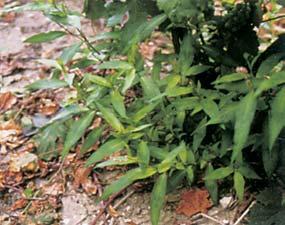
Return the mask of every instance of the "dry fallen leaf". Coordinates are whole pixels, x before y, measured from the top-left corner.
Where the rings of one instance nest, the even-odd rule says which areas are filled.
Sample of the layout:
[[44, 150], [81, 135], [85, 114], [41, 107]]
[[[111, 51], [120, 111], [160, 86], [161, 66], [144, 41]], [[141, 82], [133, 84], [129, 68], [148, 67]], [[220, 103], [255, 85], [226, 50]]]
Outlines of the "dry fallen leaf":
[[54, 114], [58, 111], [59, 107], [60, 106], [56, 103], [52, 102], [42, 105], [40, 105], [39, 110], [40, 113], [46, 116], [50, 116]]
[[15, 202], [14, 203], [11, 207], [11, 211], [14, 211], [18, 209], [24, 208], [28, 202], [26, 199], [22, 198], [20, 199]]
[[11, 92], [8, 92], [0, 94], [0, 112], [4, 112], [12, 108], [13, 105], [17, 103], [17, 99]]
[[211, 202], [209, 200], [209, 194], [207, 190], [201, 189], [193, 189], [188, 191], [181, 194], [181, 200], [176, 210], [177, 213], [181, 214], [185, 214], [185, 215], [190, 217], [194, 215], [195, 214], [202, 212], [202, 213], [206, 213], [208, 209], [212, 206]]
[[119, 216], [119, 213], [115, 210], [117, 209], [114, 209], [110, 204], [108, 208], [109, 213], [112, 217], [116, 217], [115, 218]]
[[79, 166], [75, 171], [74, 177], [74, 181], [73, 184], [75, 188], [79, 188], [81, 186], [87, 194], [96, 194], [97, 192], [97, 188], [95, 184], [94, 184], [90, 178], [88, 178], [89, 174], [91, 173], [92, 169], [91, 167], [87, 168], [83, 167], [85, 166]]

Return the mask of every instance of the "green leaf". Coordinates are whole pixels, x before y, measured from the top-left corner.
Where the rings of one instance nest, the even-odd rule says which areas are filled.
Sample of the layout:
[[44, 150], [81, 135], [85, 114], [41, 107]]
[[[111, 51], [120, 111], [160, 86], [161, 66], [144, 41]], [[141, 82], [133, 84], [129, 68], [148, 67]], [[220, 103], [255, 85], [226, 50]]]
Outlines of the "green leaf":
[[112, 157], [112, 159], [104, 161], [100, 163], [99, 163], [94, 167], [97, 168], [102, 168], [112, 166], [121, 166], [125, 165], [134, 164], [138, 162], [137, 158], [135, 158], [127, 156], [119, 156], [117, 157]]
[[194, 171], [192, 166], [188, 166], [186, 170], [187, 174], [187, 179], [190, 186], [193, 182], [194, 180]]
[[244, 165], [238, 168], [238, 172], [240, 172], [245, 178], [252, 179], [261, 179], [256, 173], [255, 171], [248, 166]]
[[212, 66], [202, 65], [196, 65], [191, 67], [185, 71], [185, 76], [194, 76], [202, 73], [210, 69], [211, 67]]
[[157, 0], [157, 4], [160, 10], [162, 10], [166, 12], [166, 13], [170, 13], [173, 9], [174, 10], [179, 1], [180, 0], [170, 0], [172, 1], [166, 0]]
[[189, 34], [185, 36], [181, 44], [179, 58], [179, 62], [180, 70], [182, 75], [186, 75], [188, 70], [194, 59], [194, 53], [193, 42], [191, 34]]
[[161, 94], [159, 89], [155, 81], [150, 77], [147, 77], [145, 76], [141, 78], [141, 84], [143, 89], [144, 95], [147, 99], [152, 99]]
[[115, 90], [117, 91], [112, 91], [111, 96], [111, 102], [113, 106], [116, 111], [121, 117], [125, 118], [127, 117], [126, 112], [125, 106], [124, 103], [124, 99], [119, 92], [119, 91]]
[[151, 112], [153, 111], [158, 104], [158, 102], [154, 102], [156, 103], [151, 103], [145, 106], [133, 115], [133, 117], [132, 117], [135, 122], [139, 122], [140, 121], [144, 118]]
[[61, 31], [49, 31], [51, 32], [37, 34], [30, 37], [25, 40], [24, 42], [29, 43], [40, 43], [52, 41], [65, 35], [66, 35], [66, 33]]
[[140, 166], [142, 169], [148, 167], [150, 160], [150, 151], [148, 147], [146, 142], [142, 141], [138, 146], [138, 150], [137, 154], [138, 162]]
[[31, 84], [26, 86], [27, 89], [33, 91], [41, 89], [55, 89], [65, 87], [69, 85], [64, 81], [56, 79], [44, 79], [35, 82]]
[[155, 169], [150, 167], [144, 170], [143, 170], [139, 168], [133, 169], [129, 171], [124, 175], [110, 185], [106, 187], [100, 199], [105, 200], [110, 196], [115, 193], [116, 193], [125, 188], [137, 180], [139, 180], [147, 178], [155, 174], [156, 172], [156, 170]]
[[66, 107], [52, 118], [48, 123], [49, 124], [51, 124], [55, 122], [60, 120], [64, 120], [68, 119], [72, 116], [89, 110], [88, 108], [81, 107], [78, 105], [71, 105]]
[[242, 73], [232, 73], [234, 74], [225, 75], [213, 82], [214, 84], [229, 83], [237, 81], [244, 80], [246, 77], [246, 75]]
[[165, 159], [157, 166], [159, 173], [162, 173], [170, 169], [173, 164], [174, 164], [176, 160], [175, 159], [179, 154], [181, 152], [185, 150], [186, 148], [186, 146], [184, 142], [182, 142], [178, 147], [172, 150], [167, 154]]
[[77, 43], [69, 47], [64, 49], [60, 57], [60, 58], [63, 62], [65, 64], [69, 62], [80, 49], [80, 48], [82, 44], [82, 42], [78, 42], [80, 43]]
[[211, 99], [209, 98], [205, 98], [207, 99], [202, 99], [201, 102], [202, 107], [206, 114], [211, 118], [213, 118], [219, 115], [220, 115], [219, 109], [217, 104]]
[[85, 74], [90, 81], [101, 86], [108, 87], [108, 88], [112, 88], [112, 85], [107, 79], [100, 76], [89, 74]]
[[117, 131], [120, 132], [124, 131], [124, 127], [123, 126], [117, 117], [108, 109], [102, 106], [101, 104], [97, 103], [96, 104], [98, 108], [102, 114], [103, 118]]
[[172, 88], [168, 90], [167, 89], [166, 95], [169, 97], [175, 97], [183, 95], [185, 95], [189, 94], [193, 92], [193, 88], [191, 87], [175, 87], [173, 88]]
[[109, 62], [104, 62], [98, 66], [98, 69], [116, 69], [129, 70], [133, 69], [133, 66], [127, 62], [121, 61], [107, 61]]
[[108, 141], [99, 147], [88, 159], [86, 163], [86, 165], [87, 167], [92, 165], [100, 161], [106, 157], [114, 153], [115, 152], [122, 150], [125, 147], [126, 143], [120, 139], [114, 139]]
[[164, 197], [165, 198], [167, 187], [167, 175], [168, 174], [164, 173], [160, 175], [155, 184], [152, 191], [151, 196], [150, 210], [151, 212], [151, 221], [152, 225], [158, 225], [160, 216], [160, 213], [163, 207], [165, 201]]
[[98, 141], [102, 134], [104, 130], [104, 126], [99, 128], [98, 128], [91, 131], [88, 135], [85, 141], [84, 142], [83, 146], [81, 147], [80, 152], [81, 155], [85, 153]]
[[232, 161], [234, 161], [241, 152], [243, 148], [246, 143], [248, 136], [250, 132], [251, 124], [254, 118], [257, 104], [257, 100], [253, 92], [250, 92], [249, 94], [242, 99], [236, 112], [235, 130], [234, 137], [234, 144], [233, 148]]
[[276, 87], [281, 84], [285, 83], [285, 73], [283, 70], [282, 72], [278, 72], [274, 73], [270, 76], [267, 78], [261, 83], [256, 91], [256, 96], [258, 96], [264, 91], [266, 91], [272, 88]]
[[282, 88], [277, 94], [273, 101], [271, 105], [271, 110], [272, 108], [271, 114], [269, 118], [269, 149], [271, 150], [282, 129], [284, 128], [285, 124], [285, 98], [285, 88]]
[[237, 196], [240, 202], [241, 200], [242, 202], [244, 195], [244, 193], [245, 181], [241, 173], [240, 173], [236, 171], [234, 174], [234, 186]]
[[272, 70], [280, 61], [284, 56], [284, 53], [280, 53], [278, 54], [274, 54], [270, 56], [265, 60], [262, 63], [259, 67], [257, 72], [256, 77], [260, 77], [269, 75], [269, 74]]
[[205, 180], [215, 180], [222, 179], [228, 176], [234, 172], [234, 169], [231, 167], [222, 167], [224, 168], [220, 168], [213, 171], [206, 175]]
[[[213, 200], [214, 204], [217, 204], [218, 202], [218, 189], [217, 180], [213, 180], [210, 179], [206, 180], [205, 181], [205, 185], [209, 192], [212, 200]], [[210, 164], [209, 164], [206, 170], [205, 176], [207, 177], [208, 175], [214, 171], [213, 166]]]
[[129, 71], [126, 75], [124, 84], [122, 89], [122, 93], [125, 94], [126, 91], [132, 86], [136, 76], [136, 72], [135, 69], [133, 69]]
[[71, 127], [68, 132], [64, 143], [64, 147], [62, 153], [61, 151], [62, 158], [65, 158], [69, 152], [70, 150], [84, 134], [87, 128], [89, 127], [93, 120], [95, 113], [96, 112], [91, 112], [81, 117], [79, 120], [75, 121]]

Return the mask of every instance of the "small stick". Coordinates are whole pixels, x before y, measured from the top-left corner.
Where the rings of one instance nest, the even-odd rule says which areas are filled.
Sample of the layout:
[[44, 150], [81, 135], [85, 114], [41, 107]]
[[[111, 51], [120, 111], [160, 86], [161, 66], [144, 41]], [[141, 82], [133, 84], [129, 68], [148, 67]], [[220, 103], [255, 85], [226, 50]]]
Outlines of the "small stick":
[[124, 192], [126, 188], [123, 189], [117, 193], [111, 196], [108, 201], [104, 204], [103, 208], [100, 210], [98, 214], [95, 218], [91, 223], [90, 225], [96, 225], [97, 222], [104, 213], [106, 209], [113, 201], [113, 200]]
[[242, 214], [238, 219], [233, 225], [238, 225], [249, 212], [252, 207], [253, 207], [256, 202], [257, 201], [252, 201], [252, 202], [248, 207]]
[[198, 214], [205, 218], [217, 223], [221, 225], [226, 225], [224, 223], [218, 220], [213, 217], [207, 215], [207, 214], [202, 213]]
[[[113, 208], [116, 209], [123, 203], [132, 195], [135, 193], [135, 190], [133, 190], [131, 191], [127, 194], [115, 204]], [[108, 214], [102, 223], [103, 225], [106, 221], [107, 220], [112, 216], [109, 214]]]

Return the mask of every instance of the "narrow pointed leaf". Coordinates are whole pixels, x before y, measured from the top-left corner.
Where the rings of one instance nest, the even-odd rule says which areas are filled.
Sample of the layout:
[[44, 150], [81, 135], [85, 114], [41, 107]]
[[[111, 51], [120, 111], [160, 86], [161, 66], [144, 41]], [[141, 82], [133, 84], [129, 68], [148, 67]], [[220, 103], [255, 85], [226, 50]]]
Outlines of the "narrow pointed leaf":
[[64, 147], [62, 152], [61, 154], [64, 159], [68, 153], [70, 150], [84, 134], [87, 128], [89, 127], [93, 120], [95, 113], [96, 112], [91, 112], [86, 115], [82, 117], [78, 120], [74, 122], [67, 134], [66, 139], [64, 143]]
[[116, 193], [125, 188], [137, 180], [148, 178], [156, 173], [156, 171], [155, 169], [150, 167], [145, 170], [141, 170], [140, 168], [137, 168], [129, 171], [124, 175], [110, 185], [106, 187], [101, 197], [102, 200], [105, 200], [113, 194]]
[[45, 89], [55, 89], [64, 87], [68, 86], [68, 83], [64, 81], [56, 79], [44, 79], [35, 82], [31, 84], [26, 86], [27, 89], [32, 91], [36, 90]]
[[121, 117], [125, 118], [127, 117], [126, 112], [125, 106], [124, 103], [124, 99], [119, 92], [120, 91], [113, 91], [111, 94], [111, 101], [113, 106], [116, 111]]
[[145, 168], [148, 167], [150, 159], [150, 152], [146, 142], [142, 141], [138, 146], [138, 150], [137, 154], [138, 162], [141, 168]]
[[37, 34], [30, 37], [25, 40], [24, 42], [29, 43], [40, 43], [52, 41], [65, 35], [66, 35], [66, 33], [61, 31], [49, 31], [51, 32]]
[[257, 100], [254, 94], [254, 93], [251, 92], [241, 100], [240, 104], [236, 112], [235, 130], [234, 137], [234, 144], [232, 157], [232, 161], [234, 161], [240, 153], [246, 143], [248, 136], [250, 132], [251, 124], [254, 118], [257, 104]]
[[80, 150], [80, 154], [83, 154], [89, 150], [87, 149], [89, 149], [98, 141], [104, 130], [104, 127], [100, 127], [100, 128], [95, 129], [90, 132], [87, 137], [86, 140], [85, 140], [83, 145]]
[[122, 61], [108, 61], [103, 63], [98, 66], [98, 69], [116, 69], [129, 70], [133, 68], [134, 67], [130, 64], [126, 62]]
[[144, 118], [155, 109], [155, 108], [158, 104], [158, 102], [154, 102], [156, 103], [151, 103], [147, 105], [134, 114], [133, 119], [136, 122], [138, 122]]
[[111, 110], [106, 108], [101, 105], [102, 104], [97, 103], [97, 106], [100, 111], [101, 112], [103, 117], [116, 131], [121, 132], [125, 129], [124, 128], [120, 121], [119, 120], [114, 114], [114, 113], [111, 112]]
[[240, 202], [241, 201], [243, 200], [244, 193], [245, 181], [243, 177], [239, 172], [235, 172], [234, 175], [234, 186], [237, 196]]
[[228, 176], [234, 172], [234, 169], [231, 167], [224, 167], [222, 168], [221, 168], [214, 170], [213, 171], [208, 173], [205, 178], [205, 180], [215, 180], [222, 179]]
[[269, 119], [269, 149], [271, 150], [282, 129], [284, 128], [285, 124], [285, 90], [283, 87], [277, 94], [272, 103], [271, 108], [272, 110], [271, 115]]
[[120, 139], [114, 139], [108, 141], [99, 147], [88, 159], [86, 163], [86, 165], [87, 167], [92, 165], [100, 161], [106, 157], [110, 155], [123, 149], [125, 145], [125, 142]]
[[158, 225], [161, 211], [163, 207], [165, 201], [165, 197], [167, 189], [167, 175], [168, 174], [164, 173], [160, 175], [155, 184], [152, 191], [151, 196], [151, 201], [150, 205], [151, 209], [150, 208], [151, 214], [151, 219], [152, 225]]
[[[214, 203], [215, 204], [219, 203], [218, 202], [218, 187], [217, 180], [206, 179], [205, 181], [205, 185], [209, 192], [212, 200]], [[206, 174], [205, 172], [206, 177], [214, 171], [213, 166], [211, 164], [207, 167]]]
[[99, 76], [90, 74], [86, 74], [86, 75], [90, 81], [101, 86], [107, 87], [110, 88], [112, 87], [112, 85], [106, 78]]

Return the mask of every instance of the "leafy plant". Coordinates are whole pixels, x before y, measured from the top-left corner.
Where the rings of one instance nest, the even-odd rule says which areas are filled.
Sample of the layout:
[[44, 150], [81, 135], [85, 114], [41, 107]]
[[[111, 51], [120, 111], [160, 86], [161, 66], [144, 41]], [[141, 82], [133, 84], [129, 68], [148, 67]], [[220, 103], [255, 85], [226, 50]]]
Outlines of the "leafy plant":
[[[55, 117], [48, 126], [64, 124], [67, 128], [62, 158], [66, 156], [84, 135], [95, 116], [102, 117], [110, 130], [109, 135], [99, 138], [103, 131], [97, 128], [89, 133], [82, 148], [82, 153], [86, 153], [95, 142], [101, 139], [101, 144], [97, 151], [88, 156], [86, 166], [102, 167], [112, 165], [137, 165], [118, 180], [106, 188], [101, 199], [105, 199], [136, 181], [152, 177], [156, 180], [152, 193], [151, 208], [152, 224], [158, 224], [160, 211], [166, 193], [182, 185], [192, 185], [195, 181], [203, 179], [214, 202], [218, 202], [218, 180], [231, 180], [238, 198], [242, 201], [246, 182], [250, 179], [266, 178], [265, 171], [269, 176], [274, 173], [279, 152], [277, 143], [284, 127], [283, 108], [285, 73], [283, 65], [279, 63], [285, 56], [283, 34], [265, 52], [259, 52], [259, 39], [254, 29], [260, 25], [263, 13], [260, 1], [250, 0], [237, 4], [223, 0], [224, 14], [216, 15], [213, 1], [199, 0], [134, 0], [106, 2], [102, 0], [85, 0], [84, 11], [87, 17], [93, 20], [104, 17], [109, 30], [89, 40], [80, 29], [80, 13], [70, 11], [62, 4], [53, 2], [48, 4], [41, 1], [29, 5], [30, 8], [43, 10], [48, 17], [66, 30], [75, 28], [75, 36], [80, 39], [80, 43], [65, 49], [63, 55], [57, 60], [48, 62], [54, 69], [52, 73], [53, 79], [49, 81], [40, 81], [29, 86], [30, 90], [71, 86], [77, 89], [76, 99], [70, 99], [65, 105], [65, 110]], [[174, 51], [166, 54], [159, 52], [155, 54], [152, 68], [144, 66], [144, 62], [139, 50], [139, 44], [158, 31], [171, 38]], [[36, 43], [52, 40], [66, 34], [60, 31], [38, 34], [25, 40]], [[83, 77], [71, 75], [68, 68], [80, 68], [83, 72]], [[105, 161], [108, 156], [120, 151], [123, 156]], [[264, 170], [259, 168], [263, 158]], [[171, 69], [165, 73], [164, 65]], [[79, 119], [73, 123], [75, 114]], [[90, 72], [91, 65], [96, 67]], [[47, 132], [48, 127], [42, 131]]]

